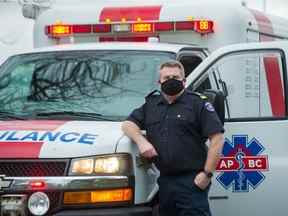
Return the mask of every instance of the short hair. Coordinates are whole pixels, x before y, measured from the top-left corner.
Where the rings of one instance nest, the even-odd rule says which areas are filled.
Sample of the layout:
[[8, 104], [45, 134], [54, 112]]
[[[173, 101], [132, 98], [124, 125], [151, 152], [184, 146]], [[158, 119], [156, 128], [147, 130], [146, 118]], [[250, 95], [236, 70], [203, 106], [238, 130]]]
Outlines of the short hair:
[[181, 73], [184, 79], [185, 77], [185, 72], [184, 67], [181, 62], [180, 62], [176, 60], [171, 60], [167, 61], [161, 64], [160, 66], [160, 70], [161, 70], [166, 67], [173, 68], [177, 67], [178, 68], [179, 68]]

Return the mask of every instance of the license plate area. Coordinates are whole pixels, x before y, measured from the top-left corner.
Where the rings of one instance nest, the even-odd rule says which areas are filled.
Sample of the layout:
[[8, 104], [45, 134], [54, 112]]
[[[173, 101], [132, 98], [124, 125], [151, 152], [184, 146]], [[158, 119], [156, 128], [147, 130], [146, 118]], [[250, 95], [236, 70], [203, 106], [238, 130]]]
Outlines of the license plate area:
[[27, 195], [11, 194], [7, 195], [3, 195], [0, 197], [0, 201], [1, 205], [0, 206], [1, 216], [26, 216], [27, 214]]

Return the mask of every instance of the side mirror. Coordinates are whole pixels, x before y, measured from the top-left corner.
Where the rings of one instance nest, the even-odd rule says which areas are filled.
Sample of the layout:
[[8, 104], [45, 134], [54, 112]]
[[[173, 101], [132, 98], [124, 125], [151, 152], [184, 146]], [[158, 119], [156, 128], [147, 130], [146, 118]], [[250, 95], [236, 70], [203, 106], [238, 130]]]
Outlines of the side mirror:
[[208, 97], [208, 101], [213, 105], [217, 113], [220, 120], [221, 120], [222, 124], [224, 124], [225, 116], [225, 102], [224, 104], [225, 98], [223, 91], [217, 90], [208, 89], [201, 93]]

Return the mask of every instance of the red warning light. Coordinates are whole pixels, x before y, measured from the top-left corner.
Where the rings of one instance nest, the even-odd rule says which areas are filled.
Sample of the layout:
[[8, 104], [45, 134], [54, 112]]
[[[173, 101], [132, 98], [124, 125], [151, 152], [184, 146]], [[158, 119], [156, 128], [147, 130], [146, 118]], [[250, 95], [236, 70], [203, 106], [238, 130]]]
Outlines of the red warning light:
[[45, 187], [46, 185], [44, 181], [31, 181], [29, 184], [32, 189], [41, 189]]

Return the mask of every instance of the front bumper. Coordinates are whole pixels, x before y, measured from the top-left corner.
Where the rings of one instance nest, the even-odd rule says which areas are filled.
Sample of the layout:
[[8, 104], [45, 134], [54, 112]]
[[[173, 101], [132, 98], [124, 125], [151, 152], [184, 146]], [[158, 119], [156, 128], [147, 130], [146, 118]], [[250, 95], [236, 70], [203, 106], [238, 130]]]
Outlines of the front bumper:
[[70, 210], [62, 211], [53, 215], [54, 216], [78, 216], [82, 215], [89, 216], [151, 216], [152, 214], [152, 209], [151, 207], [137, 206], [135, 207], [118, 208], [102, 209], [95, 209], [75, 210]]
[[[17, 212], [27, 212], [27, 201], [31, 194], [38, 191], [41, 191], [47, 194], [50, 200], [50, 207], [47, 215], [53, 215], [54, 212], [58, 212], [62, 208], [68, 207], [63, 204], [62, 200], [64, 191], [79, 191], [100, 190], [133, 187], [133, 178], [126, 176], [80, 176], [58, 177], [8, 177], [0, 176], [0, 216], [5, 206], [8, 210], [13, 204], [13, 210], [9, 211], [12, 212], [17, 208]], [[85, 215], [82, 211], [87, 212], [87, 215], [103, 215], [102, 210], [105, 215], [110, 215], [110, 209], [114, 215], [125, 215], [125, 210], [117, 210], [113, 208], [97, 210], [89, 208], [82, 210], [67, 210], [63, 211], [63, 215], [69, 215], [72, 211], [71, 215]], [[26, 197], [23, 202], [23, 205], [14, 208], [14, 201], [19, 199], [14, 197], [22, 195]], [[142, 213], [138, 214], [138, 210], [133, 210], [134, 208], [128, 211], [133, 213], [127, 215], [148, 215], [146, 214], [141, 214], [148, 211], [142, 211], [141, 207], [139, 211]], [[43, 187], [34, 187], [32, 182], [44, 182]], [[1, 199], [6, 195], [13, 197], [13, 199], [8, 198], [4, 201], [10, 200], [8, 204]], [[108, 211], [108, 214], [104, 213]], [[23, 213], [22, 215], [28, 215]], [[10, 215], [15, 215], [11, 213]]]
[[109, 188], [110, 189], [129, 186], [129, 178], [126, 176], [71, 176], [67, 177], [8, 177], [2, 180], [4, 182], [11, 182], [1, 189], [5, 192], [12, 192], [14, 193], [19, 191], [23, 192], [24, 191], [28, 191], [39, 190], [39, 188], [31, 187], [31, 182], [45, 182], [45, 187], [40, 189], [49, 190], [59, 191], [74, 190], [86, 190], [101, 189], [105, 189]]

